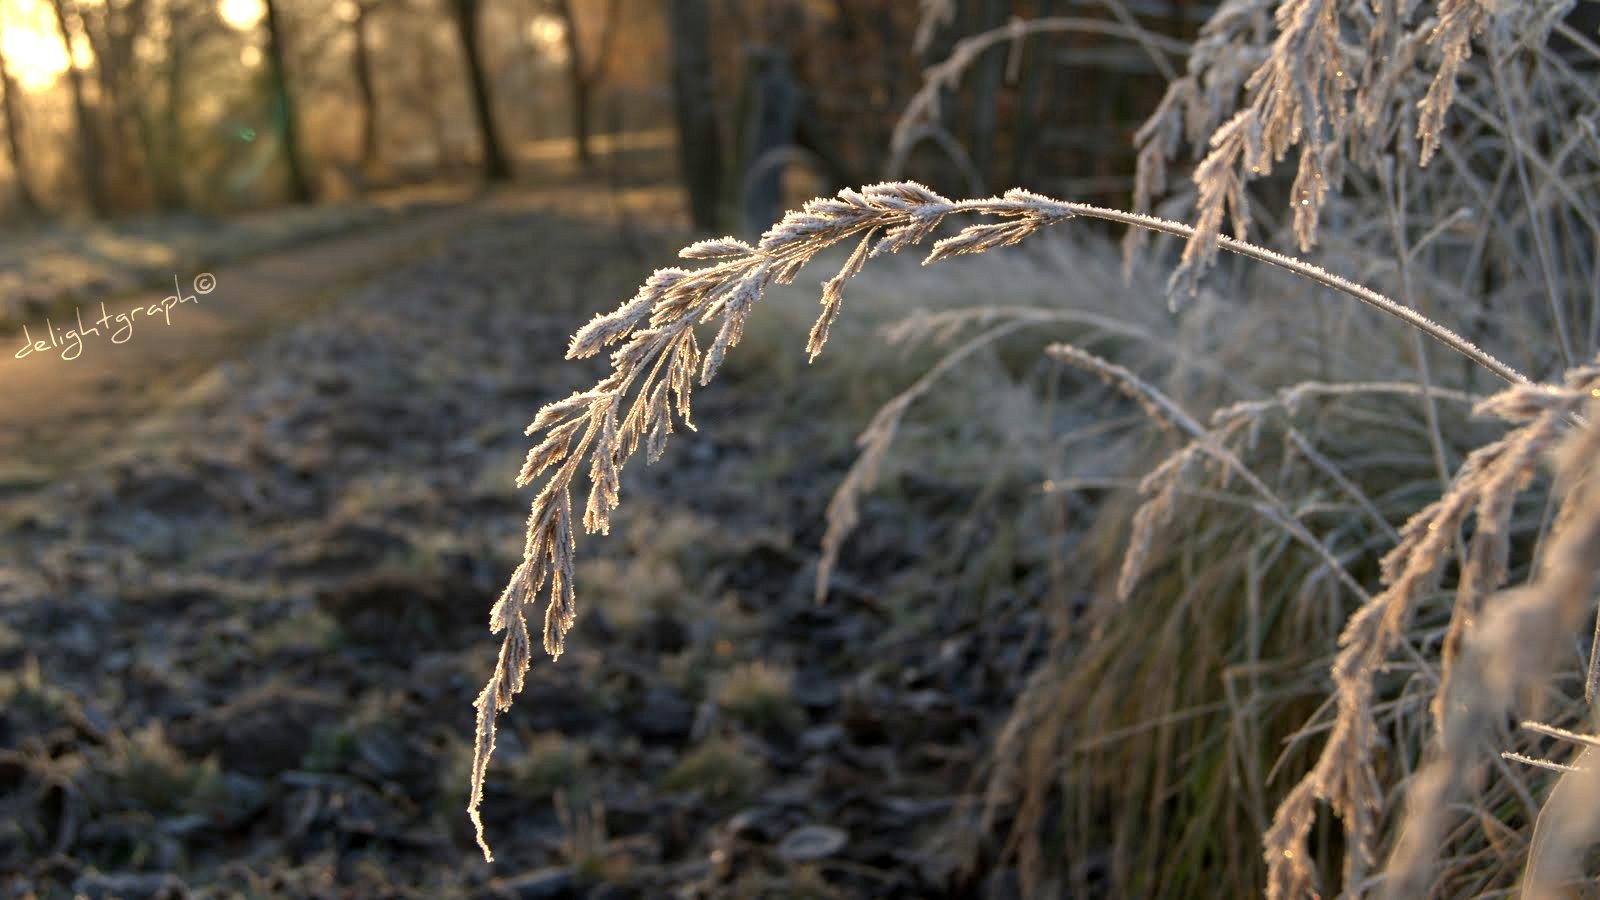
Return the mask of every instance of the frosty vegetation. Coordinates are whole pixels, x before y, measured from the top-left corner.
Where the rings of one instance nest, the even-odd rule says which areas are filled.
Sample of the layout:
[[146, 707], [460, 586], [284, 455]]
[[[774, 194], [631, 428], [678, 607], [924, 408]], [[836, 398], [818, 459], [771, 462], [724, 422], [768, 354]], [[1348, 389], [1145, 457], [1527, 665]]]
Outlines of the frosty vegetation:
[[[1346, 892], [1417, 898], [1438, 883], [1441, 850], [1460, 837], [1460, 813], [1504, 752], [1563, 774], [1528, 842], [1524, 887], [1538, 894], [1575, 875], [1597, 828], [1600, 791], [1589, 749], [1571, 766], [1519, 754], [1503, 744], [1506, 716], [1532, 717], [1529, 699], [1547, 693], [1592, 613], [1594, 561], [1600, 557], [1600, 491], [1591, 468], [1600, 455], [1600, 367], [1586, 362], [1600, 345], [1595, 179], [1600, 91], [1574, 60], [1549, 50], [1552, 34], [1566, 38], [1591, 65], [1599, 55], [1592, 40], [1563, 22], [1572, 2], [1227, 0], [1189, 48], [1172, 48], [1135, 27], [1061, 19], [1020, 22], [962, 42], [911, 105], [896, 142], [918, 140], [939, 86], [955, 82], [980, 49], [1046, 32], [1096, 27], [1188, 61], [1137, 137], [1139, 173], [1131, 212], [1063, 201], [1018, 188], [988, 199], [951, 200], [913, 181], [890, 181], [811, 201], [750, 244], [730, 237], [695, 242], [680, 253], [698, 267], [658, 269], [633, 297], [579, 329], [566, 352], [570, 360], [610, 352], [611, 373], [592, 387], [542, 408], [527, 432], [537, 438], [518, 483], [537, 484], [524, 557], [492, 612], [491, 630], [504, 636], [496, 669], [479, 697], [470, 812], [489, 855], [478, 812], [498, 715], [513, 705], [534, 654], [528, 619], [543, 607], [542, 647], [558, 657], [577, 613], [572, 569], [578, 531], [606, 533], [626, 462], [642, 448], [654, 463], [677, 426], [689, 427], [693, 388], [709, 384], [769, 286], [789, 283], [826, 248], [852, 247], [844, 265], [821, 285], [821, 311], [804, 349], [816, 359], [842, 309], [846, 283], [873, 259], [923, 245], [927, 264], [1010, 246], [1074, 217], [1124, 224], [1131, 265], [1150, 231], [1184, 239], [1168, 293], [1180, 311], [1224, 251], [1278, 268], [1383, 312], [1418, 337], [1415, 382], [1302, 382], [1215, 410], [1208, 425], [1124, 365], [1065, 343], [1051, 344], [1048, 356], [1110, 382], [1181, 441], [1142, 481], [1115, 591], [1118, 603], [1135, 604], [1165, 531], [1201, 487], [1242, 483], [1253, 515], [1307, 553], [1320, 577], [1357, 606], [1339, 634], [1320, 748], [1297, 782], [1281, 790], [1258, 851], [1267, 897], [1330, 893], [1327, 863], [1338, 863]], [[1422, 404], [1442, 462], [1441, 423], [1471, 413], [1509, 426], [1443, 474], [1437, 498], [1394, 523], [1307, 431], [1271, 424], [1314, 399], [1401, 396]], [[1465, 317], [1487, 299], [1423, 266], [1421, 249], [1467, 217], [1490, 218], [1466, 264], [1525, 271], [1544, 339], [1539, 370], [1524, 373], [1445, 324], [1453, 310]], [[1300, 513], [1300, 503], [1253, 469], [1248, 449], [1265, 427], [1282, 427], [1285, 443], [1388, 541], [1374, 580]], [[1259, 245], [1285, 237], [1309, 254], [1325, 236], [1318, 227], [1335, 207], [1345, 223], [1364, 215], [1388, 224], [1387, 294]], [[1431, 724], [1417, 771], [1401, 778], [1388, 761], [1383, 675], [1397, 654], [1431, 674]], [[909, 402], [896, 400], [861, 435], [862, 454], [834, 497], [816, 579], [820, 597]], [[1254, 244], [1251, 186], [1294, 157], [1285, 225]], [[1423, 341], [1442, 346], [1503, 383], [1489, 398], [1437, 384]], [[1514, 517], [1517, 496], [1536, 485], [1548, 459], [1554, 474], [1546, 516], [1532, 527]], [[1411, 634], [1420, 603], [1447, 593], [1449, 621], [1436, 647]], [[1320, 859], [1311, 832], [1325, 803], [1342, 828], [1342, 861]], [[1186, 148], [1196, 153], [1191, 186], [1169, 191], [1169, 168]], [[1600, 743], [1580, 731], [1532, 721], [1531, 730], [1591, 749]], [[950, 21], [954, 5], [924, 0], [927, 33]], [[1428, 220], [1406, 222], [1405, 199], [1426, 191]], [[1593, 699], [1600, 667], [1591, 661], [1584, 697]], [[1421, 288], [1448, 301], [1422, 312]], [[587, 480], [581, 519], [572, 499]]]

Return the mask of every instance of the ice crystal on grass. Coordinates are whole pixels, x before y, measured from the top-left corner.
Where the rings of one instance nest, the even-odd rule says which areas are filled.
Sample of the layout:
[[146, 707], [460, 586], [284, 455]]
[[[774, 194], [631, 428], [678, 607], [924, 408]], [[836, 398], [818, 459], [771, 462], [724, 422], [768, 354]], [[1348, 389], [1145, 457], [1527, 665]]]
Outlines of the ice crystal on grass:
[[[491, 633], [505, 633], [494, 672], [476, 702], [476, 732], [469, 811], [486, 858], [491, 858], [479, 814], [498, 713], [507, 710], [522, 688], [532, 654], [526, 616], [541, 595], [545, 596], [543, 647], [558, 658], [577, 612], [573, 575], [576, 531], [571, 493], [586, 458], [590, 488], [581, 521], [584, 531], [605, 533], [620, 499], [620, 472], [642, 446], [650, 463], [660, 458], [677, 422], [692, 428], [689, 417], [696, 372], [701, 386], [709, 384], [726, 352], [738, 344], [747, 317], [771, 283], [789, 283], [825, 248], [860, 238], [843, 267], [822, 285], [822, 311], [805, 347], [812, 360], [822, 351], [842, 304], [844, 283], [873, 258], [924, 243], [952, 215], [989, 216], [1001, 221], [972, 223], [933, 243], [925, 263], [1009, 247], [1048, 226], [1082, 215], [1182, 236], [1193, 236], [1195, 230], [1179, 223], [1051, 198], [1017, 188], [999, 197], [952, 201], [914, 182], [892, 182], [812, 200], [777, 223], [753, 246], [728, 238], [698, 242], [682, 251], [685, 257], [712, 261], [699, 269], [662, 268], [613, 312], [597, 316], [574, 335], [567, 354], [572, 359], [593, 356], [611, 345], [611, 372], [593, 387], [542, 407], [527, 431], [544, 437], [529, 453], [517, 483], [524, 487], [549, 473], [532, 503], [523, 558], [490, 614]], [[838, 548], [855, 523], [855, 497], [871, 485], [905, 406], [932, 378], [928, 377], [881, 413], [862, 440], [865, 451], [833, 500], [818, 575], [818, 594], [823, 595]], [[1398, 317], [1511, 381], [1526, 379], [1454, 333], [1376, 293], [1309, 265], [1236, 240], [1222, 239], [1220, 247], [1288, 269]], [[717, 338], [703, 351], [695, 328], [718, 322]], [[1209, 452], [1249, 477], [1232, 455], [1211, 445]], [[1081, 363], [1085, 358], [1060, 348], [1061, 358]]]

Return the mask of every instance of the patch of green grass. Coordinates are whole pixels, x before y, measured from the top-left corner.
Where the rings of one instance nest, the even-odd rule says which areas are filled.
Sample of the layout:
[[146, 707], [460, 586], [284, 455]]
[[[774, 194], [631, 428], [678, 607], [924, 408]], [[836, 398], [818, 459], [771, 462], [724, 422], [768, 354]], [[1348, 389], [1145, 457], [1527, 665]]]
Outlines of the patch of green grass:
[[735, 807], [751, 796], [768, 778], [765, 762], [734, 738], [714, 737], [693, 748], [681, 757], [675, 766], [662, 777], [661, 786], [668, 791], [694, 792], [725, 808]]
[[77, 698], [69, 692], [45, 681], [37, 658], [29, 654], [15, 673], [0, 673], [0, 709], [8, 710], [8, 715], [17, 718], [26, 730], [44, 730], [52, 726], [66, 723], [78, 706]]
[[25, 640], [20, 632], [3, 622], [0, 622], [0, 654], [8, 654], [22, 649], [25, 644]]
[[153, 722], [129, 734], [111, 733], [105, 757], [96, 768], [88, 790], [97, 809], [137, 809], [159, 814], [201, 814], [221, 808], [228, 802], [229, 796], [219, 763], [214, 756], [198, 761], [189, 759], [171, 743], [160, 723]]
[[301, 763], [302, 768], [310, 771], [328, 773], [342, 771], [359, 756], [359, 735], [349, 722], [319, 728], [313, 734]]
[[514, 789], [531, 797], [547, 801], [561, 791], [575, 802], [585, 802], [595, 786], [591, 763], [592, 751], [583, 741], [568, 738], [557, 732], [540, 732], [528, 740], [526, 752], [512, 762], [511, 784]]
[[689, 594], [678, 567], [664, 559], [636, 558], [624, 560], [601, 557], [579, 560], [577, 568], [577, 581], [579, 589], [594, 597], [610, 623], [625, 631], [641, 627], [653, 614], [672, 608], [674, 601]]
[[295, 650], [321, 651], [337, 649], [341, 640], [341, 630], [337, 619], [322, 609], [313, 606], [305, 609], [297, 610], [255, 631], [251, 639], [257, 653], [264, 656]]
[[757, 661], [736, 666], [724, 673], [715, 695], [719, 707], [739, 721], [758, 730], [794, 730], [804, 722], [803, 713], [792, 696], [793, 671], [784, 666]]

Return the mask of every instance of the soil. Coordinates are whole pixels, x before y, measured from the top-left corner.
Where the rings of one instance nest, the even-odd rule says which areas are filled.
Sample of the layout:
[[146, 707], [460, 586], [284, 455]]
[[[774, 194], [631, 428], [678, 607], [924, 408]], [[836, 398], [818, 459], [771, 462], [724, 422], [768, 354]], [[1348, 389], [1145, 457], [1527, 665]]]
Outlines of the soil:
[[[830, 601], [813, 603], [812, 581], [826, 498], [852, 457], [841, 422], [784, 415], [799, 402], [739, 368], [696, 398], [701, 434], [679, 436], [661, 465], [628, 473], [612, 536], [580, 542], [580, 620], [560, 661], [538, 660], [514, 709], [503, 716], [483, 814], [497, 862], [482, 860], [465, 813], [473, 701], [495, 658], [486, 612], [519, 557], [528, 495], [512, 489], [533, 411], [595, 378], [597, 367], [560, 359], [568, 334], [598, 309], [610, 307], [681, 242], [673, 191], [651, 188], [615, 194], [579, 188], [490, 197], [392, 228], [221, 269], [208, 300], [138, 329], [125, 344], [87, 344], [81, 358], [8, 359], [0, 407], [13, 472], [0, 489], [0, 886], [7, 897], [870, 897], [1007, 896], [1010, 873], [985, 871], [967, 807], [988, 741], [1043, 640], [1040, 614], [1019, 600], [955, 598], [932, 583], [949, 545], [919, 506], [950, 508], [964, 486], [910, 483], [892, 499], [871, 499]], [[799, 455], [775, 478], [769, 460], [775, 447], [837, 448]], [[616, 209], [652, 210], [649, 227], [616, 228]]]

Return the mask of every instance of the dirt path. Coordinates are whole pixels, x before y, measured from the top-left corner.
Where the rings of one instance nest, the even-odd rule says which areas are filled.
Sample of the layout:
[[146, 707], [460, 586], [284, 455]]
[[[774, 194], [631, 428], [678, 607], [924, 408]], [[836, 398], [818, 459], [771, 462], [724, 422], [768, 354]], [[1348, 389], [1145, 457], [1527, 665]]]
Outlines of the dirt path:
[[[81, 306], [73, 319], [34, 322], [27, 330], [32, 347], [18, 334], [6, 340], [0, 368], [0, 451], [13, 466], [53, 468], [65, 440], [95, 440], [152, 407], [168, 389], [236, 353], [243, 343], [314, 312], [371, 274], [427, 251], [427, 247], [483, 215], [494, 203], [486, 198], [427, 213], [393, 225], [274, 254], [208, 272], [173, 273], [184, 294], [180, 303], [166, 300], [177, 292], [173, 286]], [[84, 332], [74, 338], [81, 316]]]
[[375, 274], [436, 252], [442, 242], [479, 222], [519, 210], [560, 205], [591, 218], [615, 215], [617, 198], [602, 193], [521, 186], [495, 192], [386, 225], [202, 272], [174, 272], [175, 285], [81, 306], [72, 319], [31, 322], [26, 333], [6, 338], [0, 353], [0, 490], [41, 482], [74, 471], [93, 449], [117, 440], [121, 431], [166, 403], [175, 390], [269, 334], [331, 306]]
[[602, 135], [595, 147], [602, 164], [589, 174], [575, 171], [566, 141], [535, 142], [518, 149], [519, 183], [473, 196], [450, 187], [433, 207], [356, 231], [202, 271], [177, 271], [167, 286], [82, 304], [76, 311], [28, 322], [27, 333], [0, 337], [0, 496], [83, 470], [96, 448], [122, 442], [127, 428], [151, 416], [200, 375], [238, 356], [264, 337], [331, 307], [378, 273], [434, 254], [450, 238], [496, 217], [539, 209], [558, 209], [567, 218], [612, 224], [623, 230], [685, 224], [673, 178], [670, 132], [647, 132], [614, 138]]

